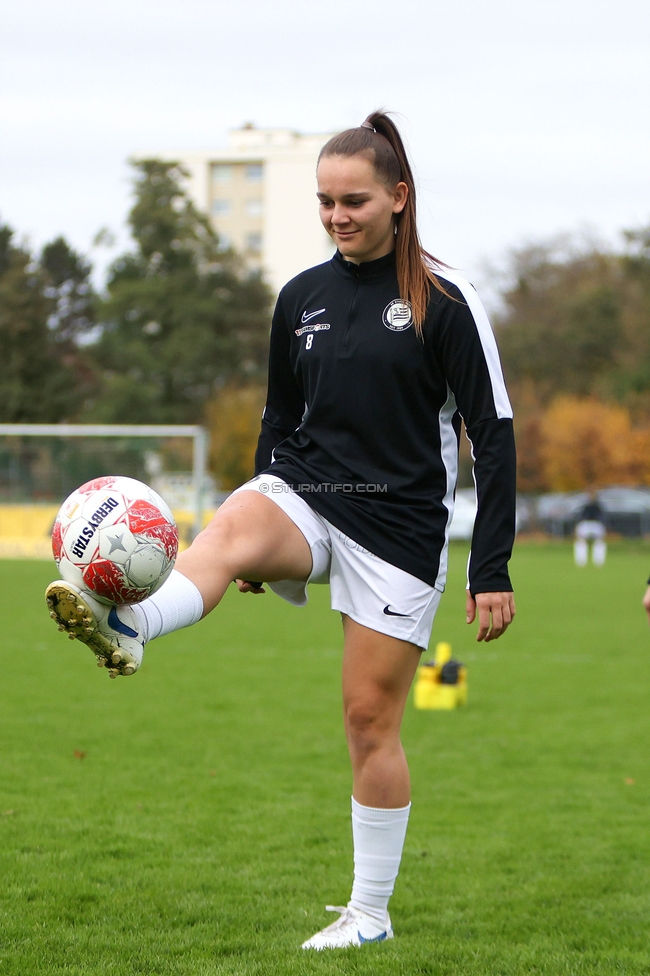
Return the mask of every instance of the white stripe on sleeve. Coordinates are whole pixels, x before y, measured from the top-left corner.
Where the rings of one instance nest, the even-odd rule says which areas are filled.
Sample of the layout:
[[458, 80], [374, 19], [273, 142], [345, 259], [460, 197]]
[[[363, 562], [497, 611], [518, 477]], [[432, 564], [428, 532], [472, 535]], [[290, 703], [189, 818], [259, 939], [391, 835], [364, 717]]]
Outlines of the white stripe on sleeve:
[[454, 497], [456, 488], [458, 472], [458, 441], [453, 426], [452, 421], [457, 408], [454, 395], [448, 386], [448, 396], [439, 413], [439, 423], [441, 450], [441, 457], [446, 471], [446, 490], [443, 502], [448, 512], [447, 522], [445, 528], [445, 538], [440, 557], [439, 571], [434, 585], [437, 590], [444, 592], [447, 577], [449, 533], [454, 511]]
[[487, 365], [491, 383], [495, 407], [498, 419], [513, 418], [513, 412], [508, 396], [504, 380], [496, 342], [486, 311], [473, 285], [465, 279], [455, 273], [433, 267], [432, 269], [438, 278], [448, 281], [460, 290], [473, 316]]

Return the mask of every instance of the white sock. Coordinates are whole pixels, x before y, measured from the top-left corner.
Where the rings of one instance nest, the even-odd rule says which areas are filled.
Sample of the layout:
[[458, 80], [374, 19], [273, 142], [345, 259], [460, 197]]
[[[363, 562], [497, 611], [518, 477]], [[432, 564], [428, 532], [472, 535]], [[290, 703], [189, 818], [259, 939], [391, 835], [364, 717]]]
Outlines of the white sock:
[[399, 869], [411, 805], [402, 808], [386, 809], [367, 807], [360, 804], [352, 796], [352, 820], [354, 855], [354, 881], [349, 906], [362, 911], [376, 919], [381, 926], [385, 927], [388, 902], [393, 890]]
[[204, 607], [200, 592], [193, 582], [179, 572], [173, 570], [169, 577], [160, 589], [150, 597], [132, 607], [135, 614], [140, 631], [146, 642], [195, 623], [201, 619]]

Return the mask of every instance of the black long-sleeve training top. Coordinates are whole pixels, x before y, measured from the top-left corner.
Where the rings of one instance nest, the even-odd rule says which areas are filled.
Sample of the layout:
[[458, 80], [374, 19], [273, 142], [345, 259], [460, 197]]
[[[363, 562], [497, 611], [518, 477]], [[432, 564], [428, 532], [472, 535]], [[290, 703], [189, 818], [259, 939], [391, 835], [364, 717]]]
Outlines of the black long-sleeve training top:
[[279, 295], [272, 323], [268, 394], [256, 457], [256, 473], [274, 473], [299, 493], [309, 505], [350, 538], [388, 562], [443, 591], [447, 567], [447, 540], [457, 476], [460, 417], [464, 420], [473, 451], [478, 504], [469, 568], [469, 587], [472, 594], [512, 590], [507, 567], [515, 531], [515, 453], [511, 409], [504, 383], [496, 345], [485, 311], [472, 285], [454, 274], [438, 268], [435, 273], [450, 297], [433, 288], [420, 341], [413, 326], [410, 305], [400, 299], [394, 253], [356, 266], [337, 253], [331, 261], [307, 270], [290, 281]]

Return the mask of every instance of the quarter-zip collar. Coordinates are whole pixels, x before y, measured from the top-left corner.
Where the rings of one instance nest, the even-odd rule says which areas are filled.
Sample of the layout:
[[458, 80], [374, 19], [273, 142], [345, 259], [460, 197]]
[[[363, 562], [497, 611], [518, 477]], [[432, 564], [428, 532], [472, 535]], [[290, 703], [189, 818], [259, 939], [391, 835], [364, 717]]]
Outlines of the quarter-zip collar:
[[395, 272], [396, 260], [395, 250], [394, 250], [375, 260], [358, 264], [346, 260], [338, 250], [331, 260], [331, 265], [336, 272], [346, 277], [354, 280], [379, 278]]

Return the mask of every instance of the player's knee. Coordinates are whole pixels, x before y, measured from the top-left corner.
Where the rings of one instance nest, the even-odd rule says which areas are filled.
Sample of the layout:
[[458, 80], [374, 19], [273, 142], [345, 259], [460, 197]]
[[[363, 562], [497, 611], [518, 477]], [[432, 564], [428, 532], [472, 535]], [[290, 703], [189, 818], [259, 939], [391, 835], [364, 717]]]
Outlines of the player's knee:
[[392, 723], [390, 719], [390, 709], [384, 695], [371, 693], [363, 696], [354, 697], [345, 703], [345, 721], [347, 736], [350, 744], [358, 750], [367, 752], [380, 747], [392, 730]]
[[220, 510], [196, 539], [194, 545], [199, 545], [213, 553], [220, 562], [235, 566], [239, 562], [242, 550], [246, 545], [246, 538], [250, 533], [250, 528], [244, 525], [240, 513], [236, 511]]

